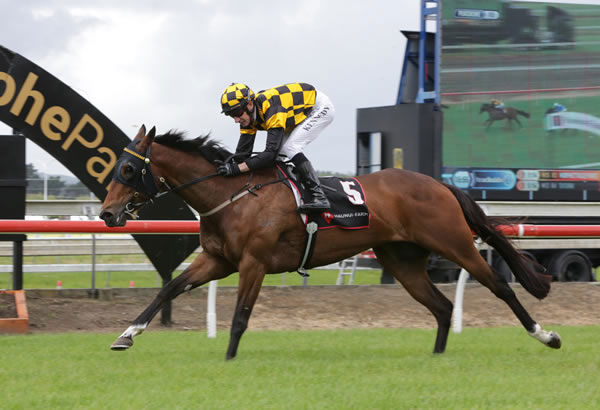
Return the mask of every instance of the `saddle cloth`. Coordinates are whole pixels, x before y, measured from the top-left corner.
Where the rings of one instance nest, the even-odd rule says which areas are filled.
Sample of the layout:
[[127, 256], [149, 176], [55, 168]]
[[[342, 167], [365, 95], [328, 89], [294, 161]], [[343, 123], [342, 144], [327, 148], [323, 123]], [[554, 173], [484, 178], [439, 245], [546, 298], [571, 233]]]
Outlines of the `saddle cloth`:
[[[366, 198], [362, 187], [359, 181], [355, 178], [340, 178], [331, 176], [329, 177], [320, 177], [321, 186], [331, 205], [331, 210], [324, 212], [311, 214], [311, 220], [315, 221], [318, 225], [318, 229], [326, 229], [336, 227], [344, 229], [362, 229], [370, 227], [370, 214], [368, 210]], [[302, 203], [302, 198], [311, 195], [306, 192], [305, 187], [298, 181], [294, 167], [283, 163], [278, 163], [276, 167], [285, 184], [292, 190], [298, 206]], [[300, 214], [305, 225], [309, 222], [306, 214]]]

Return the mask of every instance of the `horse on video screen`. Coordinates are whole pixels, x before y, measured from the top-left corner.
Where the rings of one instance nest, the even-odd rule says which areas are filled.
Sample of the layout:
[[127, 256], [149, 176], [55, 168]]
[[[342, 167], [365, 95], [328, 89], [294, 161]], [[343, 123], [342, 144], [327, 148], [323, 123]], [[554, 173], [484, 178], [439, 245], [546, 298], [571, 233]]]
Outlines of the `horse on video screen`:
[[[171, 132], [155, 137], [154, 127], [148, 133], [143, 125], [134, 140], [124, 149], [115, 166], [114, 178], [99, 214], [108, 227], [121, 226], [142, 206], [166, 193], [174, 192], [200, 213], [202, 251], [184, 271], [164, 286], [150, 304], [117, 339], [110, 348], [117, 350], [127, 349], [133, 345], [133, 338], [144, 330], [166, 302], [184, 292], [239, 271], [238, 296], [233, 318], [226, 358], [231, 359], [236, 356], [240, 340], [246, 328], [265, 275], [297, 270], [304, 251], [307, 232], [293, 195], [274, 168], [228, 178], [218, 176], [215, 165], [232, 157], [231, 153], [209, 138], [184, 139], [180, 133]], [[506, 261], [517, 279], [528, 292], [540, 300], [546, 297], [550, 289], [551, 277], [532, 270], [529, 260], [523, 257], [496, 227], [502, 221], [485, 215], [476, 202], [458, 188], [441, 183], [425, 175], [400, 169], [385, 169], [375, 173], [357, 177], [368, 201], [370, 224], [363, 229], [326, 229], [319, 231], [314, 251], [306, 267], [323, 266], [352, 256], [371, 248], [385, 270], [392, 273], [414, 298], [431, 311], [438, 324], [434, 353], [444, 353], [450, 327], [453, 305], [433, 284], [426, 271], [428, 257], [432, 251], [458, 264], [509, 306], [529, 334], [548, 346], [559, 349], [561, 342], [557, 333], [545, 330], [529, 315], [505, 280], [487, 264], [474, 246], [473, 233], [496, 249]]]
[[508, 119], [508, 126], [512, 129], [512, 120], [516, 121], [521, 127], [523, 126], [517, 117], [520, 115], [526, 118], [530, 118], [530, 114], [524, 111], [517, 109], [513, 107], [497, 108], [489, 103], [485, 103], [481, 105], [479, 113], [487, 112], [489, 116], [487, 120], [483, 123], [487, 125], [486, 129], [490, 127], [494, 121]]

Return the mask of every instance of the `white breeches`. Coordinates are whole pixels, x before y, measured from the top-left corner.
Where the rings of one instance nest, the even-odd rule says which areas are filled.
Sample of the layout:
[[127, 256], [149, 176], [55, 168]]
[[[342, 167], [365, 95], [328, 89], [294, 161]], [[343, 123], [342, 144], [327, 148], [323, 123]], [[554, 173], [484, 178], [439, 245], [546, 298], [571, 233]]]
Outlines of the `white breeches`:
[[317, 90], [317, 95], [314, 106], [308, 117], [294, 128], [289, 135], [285, 137], [281, 148], [279, 154], [291, 159], [297, 154], [303, 151], [304, 147], [316, 139], [321, 132], [333, 121], [335, 114], [335, 108], [327, 95]]

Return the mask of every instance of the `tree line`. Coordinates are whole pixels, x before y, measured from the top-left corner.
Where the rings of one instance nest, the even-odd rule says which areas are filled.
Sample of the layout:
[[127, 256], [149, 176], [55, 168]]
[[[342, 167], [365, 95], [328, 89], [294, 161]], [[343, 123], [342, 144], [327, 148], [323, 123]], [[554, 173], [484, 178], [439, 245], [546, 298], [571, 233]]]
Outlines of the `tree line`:
[[[54, 198], [67, 199], [90, 198], [90, 191], [80, 180], [72, 184], [68, 184], [58, 176], [52, 175], [48, 175], [47, 180], [47, 195]], [[44, 192], [44, 176], [37, 170], [33, 164], [29, 163], [26, 166], [26, 174], [27, 186], [26, 190], [27, 196], [43, 196]]]

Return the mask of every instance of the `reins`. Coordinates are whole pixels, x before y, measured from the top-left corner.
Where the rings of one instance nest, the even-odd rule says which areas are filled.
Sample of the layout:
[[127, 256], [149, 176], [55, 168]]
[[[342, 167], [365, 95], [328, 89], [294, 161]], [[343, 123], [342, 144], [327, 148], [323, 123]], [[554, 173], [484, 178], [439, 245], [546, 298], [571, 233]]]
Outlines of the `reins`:
[[259, 196], [255, 192], [259, 190], [268, 185], [283, 182], [288, 178], [283, 178], [265, 183], [250, 186], [250, 182], [253, 176], [253, 173], [250, 173], [249, 179], [247, 183], [239, 190], [233, 193], [230, 198], [211, 210], [204, 213], [199, 213], [199, 217], [209, 216], [219, 211], [228, 205], [234, 202], [248, 194], [251, 194], [255, 196]]
[[[235, 192], [226, 200], [214, 208], [204, 213], [199, 213], [200, 218], [212, 215], [216, 213], [232, 203], [240, 199], [246, 195], [251, 194], [255, 196], [259, 196], [255, 192], [269, 185], [285, 181], [288, 178], [283, 178], [265, 183], [250, 186], [250, 181], [253, 177], [253, 173], [250, 174], [248, 182], [239, 190]], [[186, 187], [206, 180], [219, 175], [215, 173], [204, 177], [198, 178], [178, 186], [174, 188], [170, 188], [166, 181], [163, 177], [160, 177], [161, 182], [170, 190], [162, 192], [153, 198], [158, 198], [173, 192], [175, 192]]]
[[175, 187], [171, 187], [166, 181], [165, 177], [159, 177], [160, 182], [164, 184], [167, 188], [167, 190], [159, 193], [153, 198], [159, 198], [172, 192], [176, 192], [183, 189], [187, 187], [206, 180], [211, 179], [219, 175], [218, 173], [215, 173], [194, 179], [188, 182], [182, 184]]

